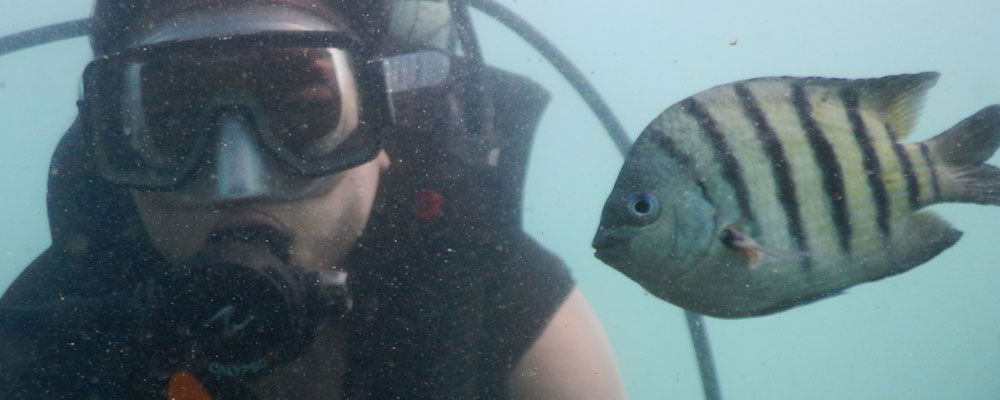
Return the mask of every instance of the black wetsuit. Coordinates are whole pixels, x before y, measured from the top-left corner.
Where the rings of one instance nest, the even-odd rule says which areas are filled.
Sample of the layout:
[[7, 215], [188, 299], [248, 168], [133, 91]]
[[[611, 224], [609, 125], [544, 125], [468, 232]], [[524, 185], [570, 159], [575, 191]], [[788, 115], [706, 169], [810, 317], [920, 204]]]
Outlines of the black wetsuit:
[[[566, 266], [520, 230], [520, 199], [528, 148], [547, 94], [527, 79], [490, 69], [487, 89], [493, 101], [489, 117], [496, 126], [487, 134], [470, 134], [459, 118], [441, 118], [411, 123], [419, 132], [401, 132], [386, 141], [386, 149], [395, 162], [381, 183], [378, 203], [360, 247], [351, 256], [354, 308], [348, 319], [346, 393], [351, 399], [428, 398], [483, 399], [504, 398], [503, 382], [520, 357], [526, 352], [573, 286]], [[156, 333], [142, 331], [141, 294], [135, 290], [151, 266], [163, 261], [148, 244], [127, 194], [96, 177], [90, 163], [86, 136], [75, 124], [56, 149], [49, 186], [48, 208], [53, 245], [28, 266], [0, 299], [5, 308], [0, 317], [0, 398], [135, 398], [163, 392], [169, 372], [158, 357]], [[462, 101], [464, 88], [459, 85], [437, 94], [448, 100], [411, 113], [417, 120], [421, 115], [470, 114]], [[442, 214], [434, 218], [414, 218], [412, 201], [416, 193], [432, 189], [444, 199]], [[102, 305], [78, 301], [90, 299], [114, 299]], [[100, 316], [78, 310], [104, 310]]]

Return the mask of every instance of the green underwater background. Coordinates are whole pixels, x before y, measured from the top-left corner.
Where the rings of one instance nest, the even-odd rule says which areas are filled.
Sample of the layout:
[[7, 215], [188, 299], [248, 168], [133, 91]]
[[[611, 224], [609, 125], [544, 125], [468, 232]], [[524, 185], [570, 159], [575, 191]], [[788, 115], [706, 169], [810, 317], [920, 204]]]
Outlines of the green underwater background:
[[[989, 104], [1000, 103], [1000, 2], [994, 0], [930, 1], [723, 1], [682, 2], [655, 0], [627, 1], [505, 0], [501, 2], [517, 12], [558, 45], [601, 92], [633, 138], [665, 107], [711, 86], [752, 77], [783, 75], [857, 78], [923, 71], [941, 71], [941, 78], [930, 93], [914, 133], [907, 141], [921, 141], [937, 134]], [[902, 275], [850, 288], [846, 294], [767, 317], [737, 320], [706, 319], [723, 399], [1000, 399], [1000, 207], [949, 204], [932, 207], [966, 234], [956, 245], [930, 262]], [[658, 299], [593, 257], [590, 245], [606, 197], [623, 161], [596, 118], [561, 76], [527, 44], [493, 20], [472, 11], [487, 62], [531, 77], [551, 90], [553, 98], [536, 137], [530, 161], [525, 200], [525, 228], [564, 259], [609, 334], [631, 399], [697, 399], [703, 397], [695, 359], [682, 310]], [[49, 160], [56, 143], [75, 116], [81, 73], [91, 54], [86, 39], [76, 38], [0, 57], [0, 289], [5, 289], [22, 268], [50, 244], [44, 199]], [[78, 0], [1, 0], [0, 35], [87, 16], [92, 3]]]

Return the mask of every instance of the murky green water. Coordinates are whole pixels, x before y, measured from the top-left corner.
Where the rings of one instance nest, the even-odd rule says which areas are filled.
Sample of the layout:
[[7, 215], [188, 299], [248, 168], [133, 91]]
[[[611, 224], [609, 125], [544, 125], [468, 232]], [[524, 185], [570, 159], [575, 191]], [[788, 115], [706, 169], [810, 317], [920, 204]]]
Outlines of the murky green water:
[[[1000, 103], [1000, 3], [993, 1], [883, 1], [752, 2], [708, 1], [692, 6], [660, 1], [589, 2], [504, 1], [557, 43], [604, 95], [633, 138], [664, 107], [710, 86], [750, 77], [777, 75], [813, 75], [837, 77], [870, 77], [907, 72], [940, 71], [942, 77], [929, 94], [912, 141], [929, 138], [990, 103]], [[724, 399], [1000, 399], [1000, 275], [1000, 207], [949, 205], [932, 207], [966, 233], [958, 244], [928, 263], [903, 275], [850, 289], [847, 294], [773, 316], [741, 320], [707, 320]], [[474, 14], [488, 62], [535, 78], [555, 94], [534, 144], [526, 192], [526, 228], [570, 264], [575, 278], [598, 313], [613, 343], [631, 399], [701, 398], [701, 387], [682, 311], [650, 295], [593, 257], [589, 244], [603, 203], [622, 161], [596, 119], [564, 80], [533, 50], [495, 22]], [[49, 242], [44, 200], [49, 158], [60, 135], [73, 120], [81, 72], [90, 55], [85, 39], [74, 39], [0, 57], [0, 166], [3, 195], [0, 199], [0, 287], [5, 287]], [[5, 0], [0, 6], [0, 35], [88, 15], [90, 5], [86, 1], [43, 0]]]

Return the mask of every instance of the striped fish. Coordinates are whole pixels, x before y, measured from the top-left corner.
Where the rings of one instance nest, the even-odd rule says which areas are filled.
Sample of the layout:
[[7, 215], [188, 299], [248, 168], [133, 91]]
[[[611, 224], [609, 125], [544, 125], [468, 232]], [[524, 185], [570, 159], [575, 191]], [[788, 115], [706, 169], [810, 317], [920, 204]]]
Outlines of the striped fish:
[[927, 261], [956, 243], [962, 233], [924, 207], [948, 201], [1000, 205], [1000, 169], [984, 163], [1000, 145], [1000, 105], [989, 106], [931, 140], [917, 143], [900, 143], [911, 131], [926, 91], [936, 82], [939, 74], [930, 72], [860, 80], [782, 77], [752, 79], [719, 86], [689, 97], [665, 110], [638, 137], [607, 200], [593, 244], [598, 258], [625, 274], [656, 296], [690, 310], [713, 316], [733, 318], [770, 314], [842, 292], [845, 288], [907, 271]]

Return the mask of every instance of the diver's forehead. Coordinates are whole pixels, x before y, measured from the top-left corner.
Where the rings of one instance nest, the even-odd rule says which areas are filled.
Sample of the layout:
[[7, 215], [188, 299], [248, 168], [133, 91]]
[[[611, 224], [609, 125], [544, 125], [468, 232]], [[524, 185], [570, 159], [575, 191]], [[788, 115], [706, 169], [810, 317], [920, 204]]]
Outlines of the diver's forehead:
[[342, 31], [344, 28], [319, 16], [296, 8], [277, 5], [261, 5], [252, 7], [230, 7], [181, 12], [158, 20], [154, 20], [143, 26], [133, 42], [135, 46], [153, 44], [168, 41], [250, 34], [268, 31]]

